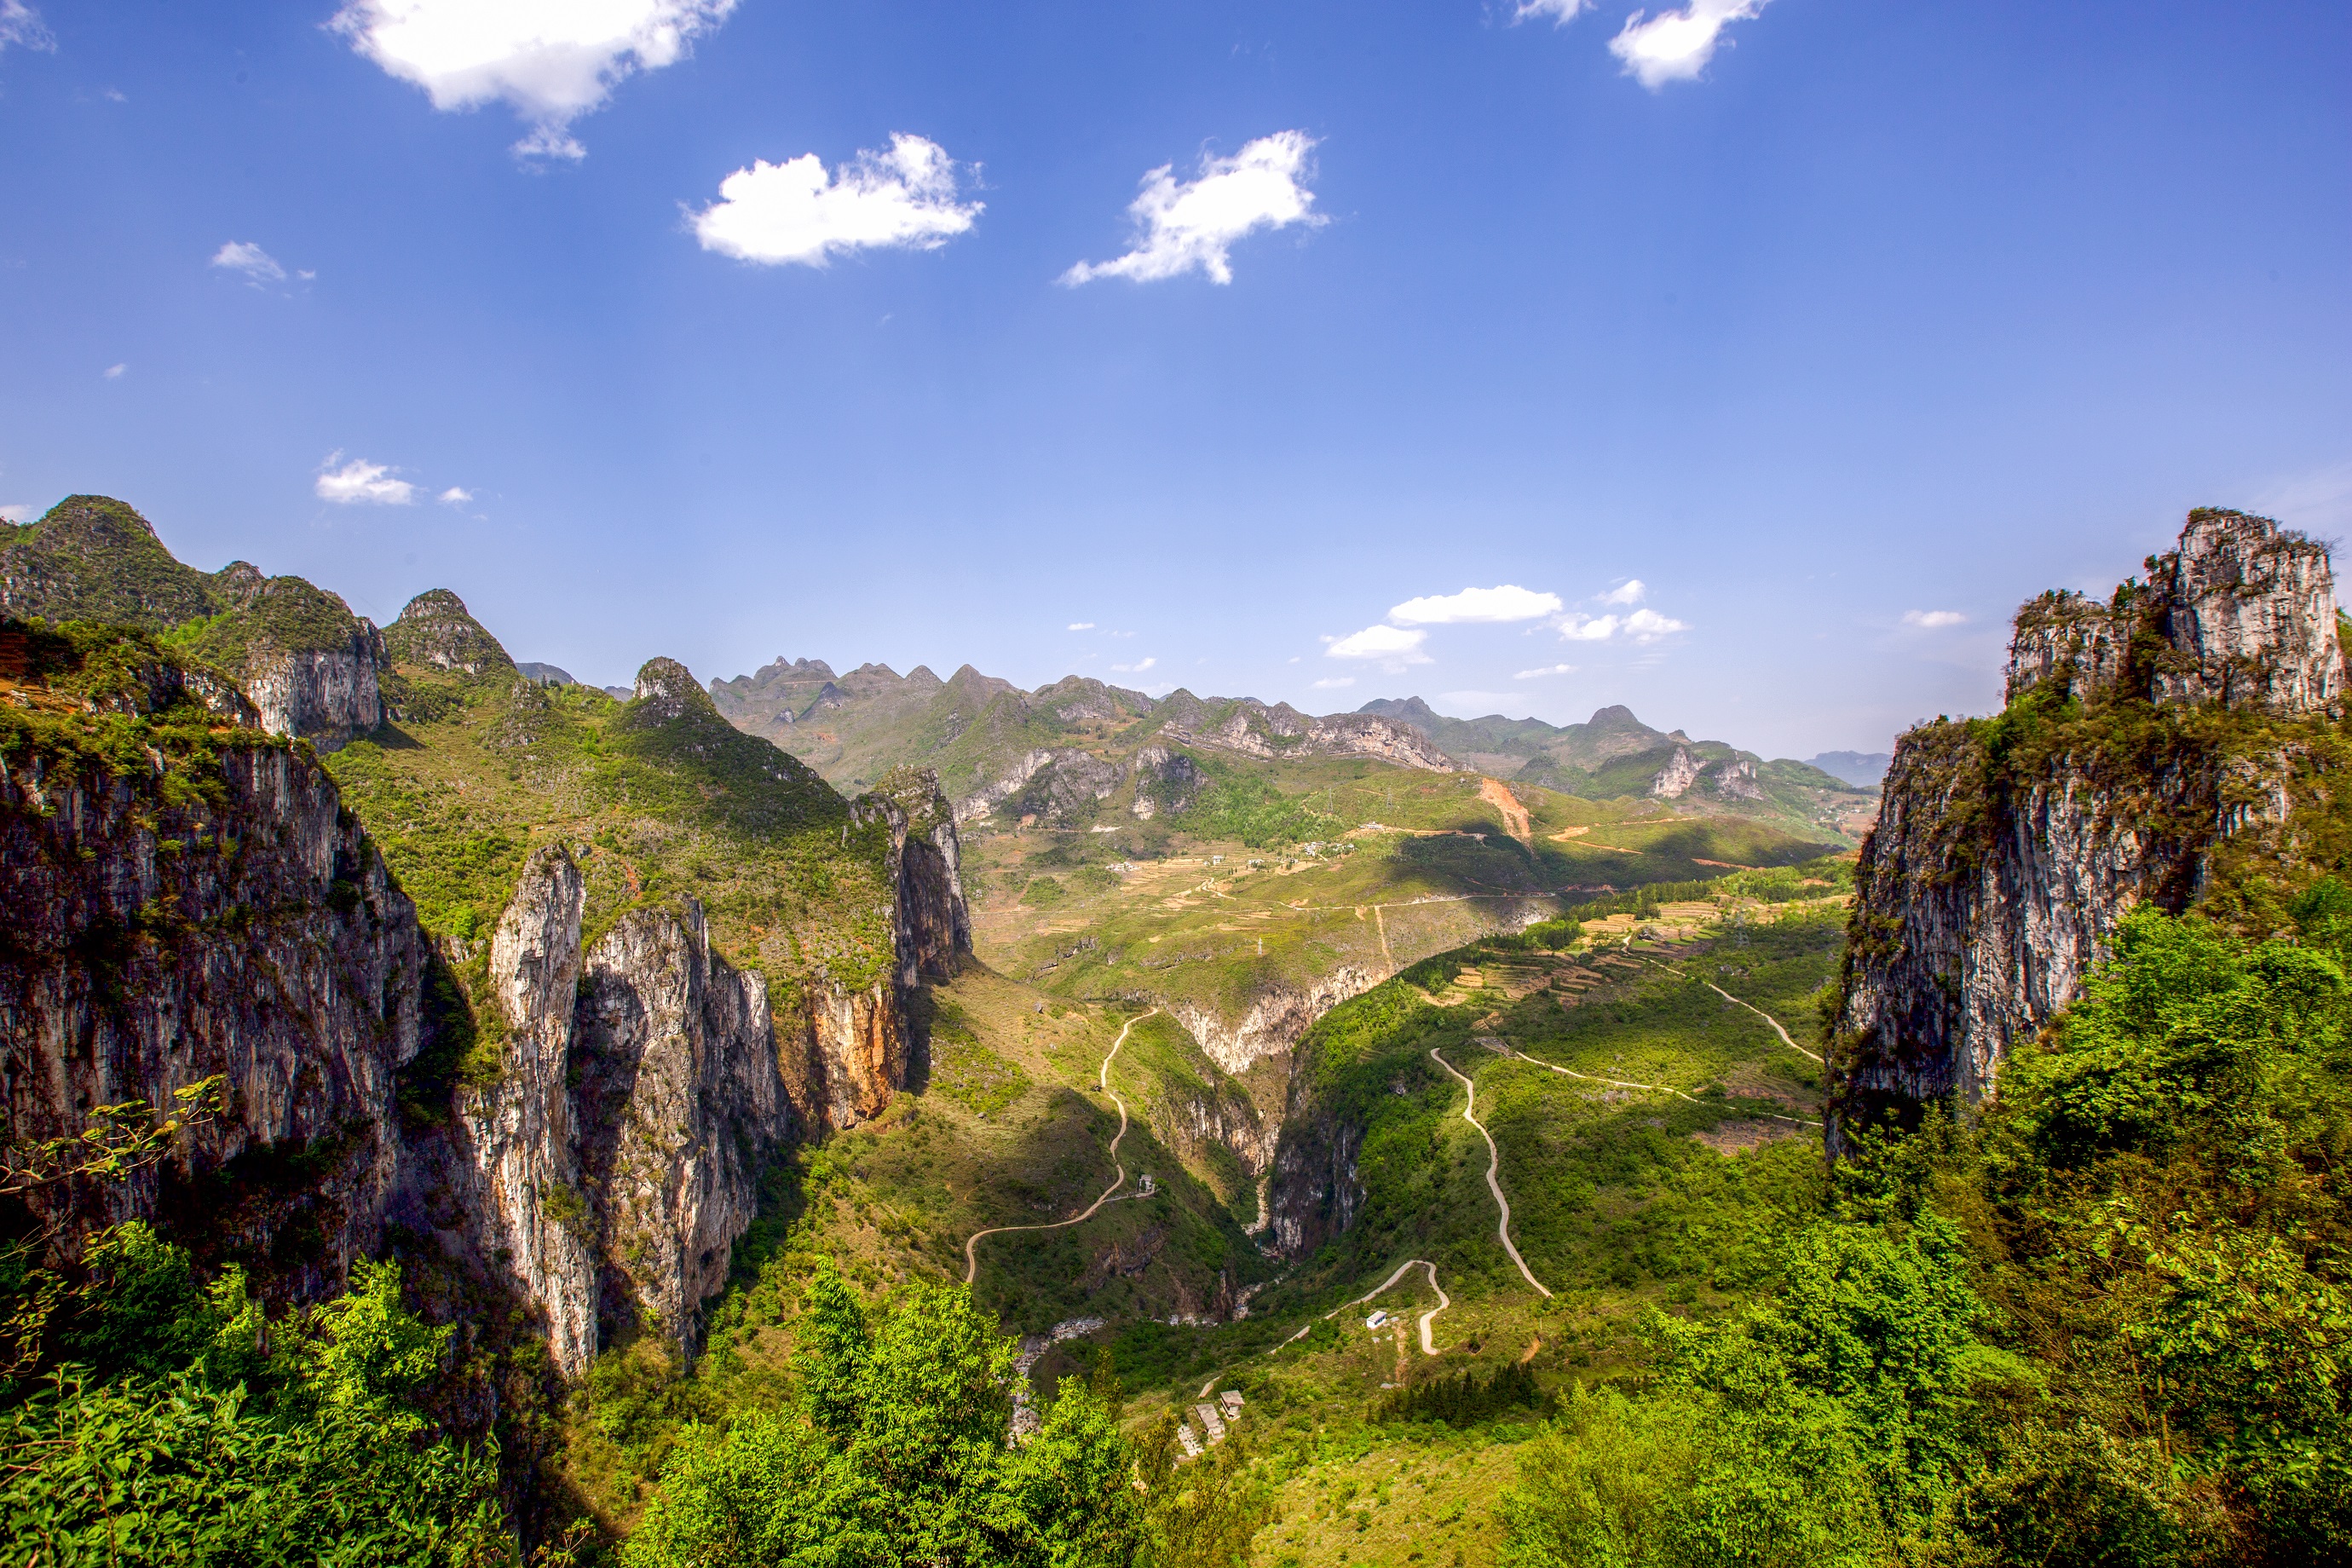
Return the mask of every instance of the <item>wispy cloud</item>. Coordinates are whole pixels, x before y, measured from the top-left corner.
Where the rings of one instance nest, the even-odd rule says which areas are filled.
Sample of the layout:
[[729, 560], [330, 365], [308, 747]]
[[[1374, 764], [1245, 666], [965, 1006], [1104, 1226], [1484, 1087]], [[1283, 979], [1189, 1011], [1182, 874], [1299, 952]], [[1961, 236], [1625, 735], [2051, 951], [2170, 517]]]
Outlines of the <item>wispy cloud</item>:
[[1646, 585], [1639, 578], [1631, 578], [1599, 595], [1599, 602], [1605, 605], [1630, 605], [1639, 604], [1647, 595]]
[[127, 373], [128, 367], [127, 363], [118, 363], [105, 369], [102, 373], [103, 378], [110, 380], [121, 379]]
[[23, 504], [0, 506], [0, 521], [15, 524], [22, 524], [32, 517], [34, 510], [31, 506]]
[[1904, 625], [1925, 629], [1941, 629], [1963, 625], [1969, 617], [1961, 612], [1950, 610], [1924, 610], [1914, 609], [1906, 612], [1902, 618]]
[[619, 81], [636, 71], [662, 68], [683, 58], [694, 38], [725, 20], [736, 0], [352, 0], [327, 25], [391, 75], [425, 89], [436, 109], [454, 111], [503, 100], [531, 128], [513, 150], [520, 156], [583, 157], [585, 148], [569, 133], [573, 121], [603, 105]]
[[1147, 657], [1139, 661], [1132, 663], [1113, 663], [1110, 667], [1115, 672], [1132, 674], [1139, 674], [1153, 668], [1157, 663], [1156, 657]]
[[1559, 622], [1559, 634], [1564, 640], [1602, 642], [1621, 637], [1634, 643], [1648, 644], [1689, 629], [1688, 624], [1664, 616], [1654, 610], [1643, 608], [1622, 617], [1611, 613], [1595, 617], [1578, 613], [1570, 614]]
[[1067, 631], [1075, 632], [1091, 630], [1096, 629], [1096, 623], [1080, 621], [1068, 623]]
[[340, 504], [409, 505], [414, 501], [416, 486], [394, 477], [389, 467], [354, 458], [337, 466], [343, 455], [340, 451], [331, 454], [321, 466], [313, 487], [319, 499]]
[[1407, 630], [1385, 625], [1375, 625], [1342, 637], [1327, 638], [1326, 655], [1330, 658], [1375, 661], [1388, 673], [1400, 673], [1409, 666], [1431, 663], [1430, 658], [1421, 650], [1428, 634], [1420, 630]]
[[56, 52], [56, 41], [36, 10], [22, 0], [0, 0], [0, 52], [10, 47], [42, 52]]
[[1625, 71], [1654, 92], [1669, 81], [1694, 79], [1700, 75], [1723, 40], [1722, 34], [1729, 23], [1758, 17], [1767, 0], [1692, 0], [1680, 10], [1662, 11], [1654, 16], [1635, 10], [1609, 47], [1624, 64]]
[[932, 249], [971, 228], [984, 205], [959, 200], [957, 164], [940, 146], [921, 137], [898, 133], [887, 151], [862, 151], [830, 173], [814, 153], [773, 164], [760, 160], [720, 183], [720, 200], [693, 215], [693, 227], [701, 247], [748, 261], [772, 265], [793, 263], [822, 267], [835, 253], [874, 247]]
[[2251, 503], [2255, 510], [2302, 530], [2332, 532], [2352, 527], [2352, 460], [2292, 474], [2256, 489]]
[[451, 486], [438, 494], [436, 500], [446, 505], [459, 505], [471, 502], [475, 499], [472, 492], [461, 487]]
[[1311, 683], [1313, 689], [1335, 689], [1351, 687], [1356, 683], [1356, 678], [1351, 676], [1318, 679]]
[[1073, 265], [1058, 280], [1072, 287], [1102, 278], [1121, 277], [1137, 282], [1160, 280], [1198, 269], [1217, 284], [1231, 283], [1230, 247], [1252, 232], [1299, 225], [1314, 228], [1328, 220], [1310, 210], [1315, 198], [1304, 183], [1312, 177], [1310, 154], [1317, 142], [1301, 131], [1286, 131], [1247, 142], [1231, 158], [1204, 157], [1200, 176], [1190, 182], [1176, 180], [1169, 164], [1145, 174], [1141, 192], [1129, 208], [1138, 231], [1133, 249], [1112, 261]]
[[1559, 663], [1519, 671], [1514, 674], [1514, 679], [1525, 680], [1549, 678], [1574, 673], [1578, 667], [1569, 663]]
[[1595, 0], [1518, 0], [1511, 18], [1513, 25], [1536, 18], [1550, 16], [1558, 26], [1563, 26], [1585, 10], [1591, 8]]
[[258, 288], [270, 283], [285, 281], [286, 269], [257, 243], [230, 241], [223, 244], [209, 260], [212, 267], [241, 274], [250, 285]]
[[1531, 591], [1510, 584], [1490, 588], [1469, 587], [1449, 595], [1415, 597], [1390, 609], [1389, 619], [1402, 626], [1475, 623], [1507, 623], [1537, 619], [1560, 612], [1563, 604], [1556, 594]]

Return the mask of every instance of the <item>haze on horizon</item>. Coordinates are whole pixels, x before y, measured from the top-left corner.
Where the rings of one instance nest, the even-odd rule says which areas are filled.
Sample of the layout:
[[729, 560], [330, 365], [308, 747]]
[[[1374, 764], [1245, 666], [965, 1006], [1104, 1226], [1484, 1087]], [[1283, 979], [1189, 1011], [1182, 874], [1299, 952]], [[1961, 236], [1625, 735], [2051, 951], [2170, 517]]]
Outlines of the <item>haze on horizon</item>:
[[2164, 548], [2192, 505], [2240, 506], [2334, 538], [2352, 514], [2352, 12], [2322, 4], [1892, 8], [1846, 0], [1704, 0], [1630, 15], [1573, 0], [1358, 4], [814, 7], [751, 0], [621, 0], [566, 12], [522, 0], [277, 0], [208, 6], [0, 0], [0, 507], [20, 521], [79, 490], [131, 501], [193, 565], [241, 558], [331, 587], [381, 623], [423, 588], [454, 587], [516, 653], [607, 683], [667, 653], [709, 679], [786, 657], [982, 670], [1034, 687], [1067, 673], [1339, 710], [1417, 693], [1443, 712], [1581, 720], [1602, 704], [1772, 755], [1880, 750], [1910, 721], [1993, 704], [2009, 613], [2043, 587], [2111, 588], [2112, 563]]

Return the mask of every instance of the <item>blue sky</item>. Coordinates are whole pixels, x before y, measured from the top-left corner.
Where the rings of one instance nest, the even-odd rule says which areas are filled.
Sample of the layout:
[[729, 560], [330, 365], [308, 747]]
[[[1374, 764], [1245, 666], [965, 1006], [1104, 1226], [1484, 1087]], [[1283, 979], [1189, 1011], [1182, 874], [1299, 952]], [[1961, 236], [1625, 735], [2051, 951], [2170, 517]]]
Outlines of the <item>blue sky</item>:
[[306, 574], [383, 621], [425, 587], [453, 586], [516, 653], [610, 681], [666, 653], [709, 678], [785, 655], [981, 668], [1033, 685], [1070, 671], [1335, 710], [1417, 691], [1445, 710], [1580, 719], [1603, 702], [1778, 755], [1883, 746], [1907, 721], [1994, 701], [2007, 614], [2043, 586], [2107, 587], [2200, 503], [2260, 509], [2333, 537], [2352, 528], [2352, 12], [2338, 4], [2000, 5], [1706, 0], [1629, 21], [1626, 9], [1459, 3], [804, 5], [751, 0], [578, 0], [602, 34], [547, 48], [540, 0], [179, 5], [0, 0], [0, 504], [38, 510], [78, 489], [130, 500], [185, 560]]

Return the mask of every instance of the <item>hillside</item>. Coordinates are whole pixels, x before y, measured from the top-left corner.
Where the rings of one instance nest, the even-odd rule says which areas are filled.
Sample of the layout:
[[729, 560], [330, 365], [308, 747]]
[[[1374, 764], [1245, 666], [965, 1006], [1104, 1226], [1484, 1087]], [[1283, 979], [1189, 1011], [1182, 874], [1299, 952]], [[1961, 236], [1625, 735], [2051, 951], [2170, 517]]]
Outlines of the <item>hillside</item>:
[[1647, 798], [1712, 812], [1755, 816], [1798, 833], [1828, 833], [1857, 840], [1875, 806], [1874, 782], [1791, 759], [1769, 760], [1719, 742], [1692, 741], [1681, 731], [1654, 731], [1622, 705], [1601, 708], [1586, 722], [1557, 727], [1534, 719], [1508, 720], [1497, 715], [1465, 721], [1441, 716], [1415, 698], [1369, 701], [1360, 711], [1412, 726], [1471, 766], [1499, 779], [1590, 799]]

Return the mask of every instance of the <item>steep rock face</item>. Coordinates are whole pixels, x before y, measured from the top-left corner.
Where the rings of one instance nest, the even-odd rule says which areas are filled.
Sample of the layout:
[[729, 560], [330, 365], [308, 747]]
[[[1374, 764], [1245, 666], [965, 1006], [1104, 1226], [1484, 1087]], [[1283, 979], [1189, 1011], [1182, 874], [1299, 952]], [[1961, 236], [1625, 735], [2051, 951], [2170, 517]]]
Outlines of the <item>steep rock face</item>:
[[1154, 744], [1139, 751], [1132, 764], [1138, 790], [1130, 810], [1137, 818], [1148, 820], [1162, 811], [1180, 812], [1190, 807], [1208, 780], [1192, 756]]
[[755, 1216], [757, 1182], [766, 1164], [795, 1131], [778, 1062], [765, 982], [736, 971], [711, 951], [702, 908], [690, 900], [678, 910], [636, 910], [624, 917], [587, 954], [575, 1016], [572, 1049], [584, 1182], [593, 1210], [604, 1287], [600, 1295], [604, 1320], [665, 1334], [692, 1352], [701, 1305], [725, 1284], [733, 1246]]
[[1228, 1074], [1242, 1075], [1260, 1058], [1291, 1049], [1321, 1014], [1378, 984], [1382, 977], [1352, 965], [1342, 965], [1307, 988], [1277, 984], [1257, 994], [1242, 1017], [1230, 1023], [1193, 1003], [1174, 1003], [1171, 1009], [1213, 1060]]
[[1434, 772], [1455, 772], [1454, 761], [1414, 726], [1366, 712], [1311, 718], [1284, 704], [1271, 706], [1244, 698], [1217, 714], [1203, 709], [1198, 700], [1180, 691], [1161, 705], [1172, 712], [1162, 732], [1171, 740], [1217, 748], [1265, 759], [1302, 756], [1366, 756], [1402, 766]]
[[298, 577], [267, 578], [250, 563], [236, 561], [213, 579], [221, 611], [189, 639], [189, 651], [232, 675], [260, 710], [265, 727], [274, 733], [300, 736], [329, 752], [373, 731], [385, 717], [377, 677], [386, 662], [383, 640], [372, 623], [352, 614], [342, 599]]
[[[419, 995], [429, 953], [410, 906], [315, 763], [281, 746], [228, 742], [217, 746], [217, 790], [211, 800], [157, 800], [140, 782], [66, 773], [42, 756], [0, 758], [0, 1040], [12, 1133], [26, 1140], [79, 1133], [89, 1107], [136, 1100], [169, 1108], [173, 1091], [218, 1074], [229, 1079], [223, 1114], [182, 1131], [165, 1162], [125, 1184], [47, 1189], [33, 1197], [70, 1247], [90, 1226], [133, 1215], [179, 1215], [206, 1244], [247, 1259], [268, 1259], [271, 1287], [301, 1297], [337, 1289], [352, 1258], [375, 1250], [400, 1158], [393, 1116], [394, 1074], [420, 1047]], [[310, 1174], [297, 1188], [259, 1181], [225, 1188], [214, 1179], [241, 1156], [299, 1153]]]
[[1971, 1106], [1995, 1092], [2002, 1059], [2074, 999], [2122, 914], [2142, 901], [2178, 910], [2200, 897], [2211, 857], [2258, 838], [2273, 859], [2293, 847], [2279, 835], [2311, 757], [2298, 721], [2323, 721], [2341, 705], [2332, 578], [2324, 549], [2238, 513], [2195, 513], [2177, 551], [2151, 563], [2152, 587], [2126, 584], [2108, 605], [2069, 594], [2043, 595], [2020, 611], [2009, 666], [2012, 701], [2030, 701], [1994, 725], [1937, 722], [1903, 736], [1885, 778], [1879, 824], [1864, 844], [1832, 1037], [1833, 1147], [1842, 1123], [1948, 1096]]
[[507, 1044], [496, 1083], [460, 1094], [461, 1144], [470, 1179], [463, 1210], [472, 1224], [481, 1255], [497, 1261], [509, 1286], [544, 1315], [551, 1360], [567, 1375], [578, 1375], [597, 1351], [594, 1279], [589, 1245], [588, 1207], [579, 1184], [578, 1131], [568, 1076], [581, 963], [580, 938], [585, 891], [578, 869], [560, 845], [534, 851], [490, 941], [488, 979]]
[[1366, 1198], [1359, 1164], [1364, 1128], [1351, 1119], [1318, 1115], [1313, 1093], [1303, 1078], [1294, 1075], [1287, 1092], [1282, 1134], [1275, 1154], [1266, 1201], [1271, 1247], [1280, 1257], [1304, 1258], [1352, 1226]]
[[890, 877], [897, 892], [894, 920], [898, 985], [905, 990], [925, 981], [950, 980], [973, 947], [969, 912], [961, 874], [961, 849], [954, 813], [941, 794], [936, 774], [926, 769], [900, 768], [885, 776], [853, 809], [884, 811], [891, 834]]
[[1746, 758], [1739, 758], [1717, 765], [1708, 773], [1706, 782], [1716, 794], [1727, 799], [1761, 801], [1768, 797], [1758, 778], [1754, 763]]
[[1682, 797], [1698, 779], [1705, 765], [1686, 748], [1677, 746], [1666, 764], [1652, 780], [1648, 792], [1653, 798], [1674, 799]]

